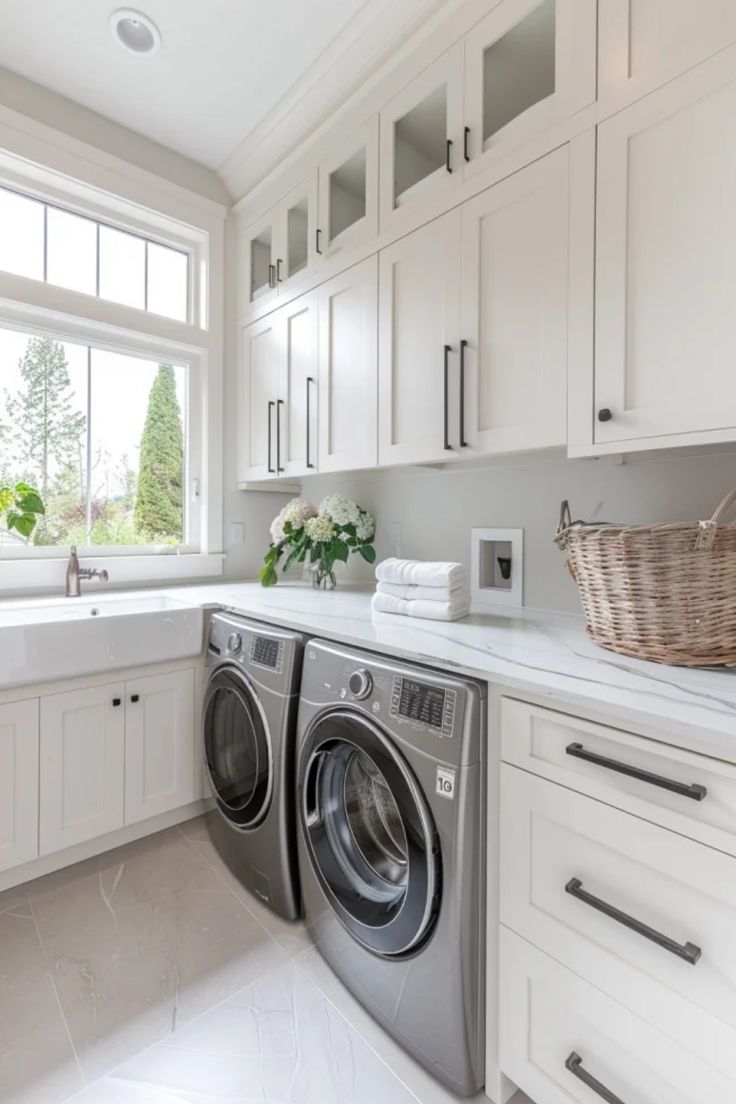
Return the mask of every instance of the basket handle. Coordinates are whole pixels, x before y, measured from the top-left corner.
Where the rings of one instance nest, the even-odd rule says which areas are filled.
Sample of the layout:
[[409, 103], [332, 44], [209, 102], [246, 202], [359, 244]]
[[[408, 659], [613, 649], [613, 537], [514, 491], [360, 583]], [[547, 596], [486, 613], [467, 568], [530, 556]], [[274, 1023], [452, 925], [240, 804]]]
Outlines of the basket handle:
[[725, 496], [716, 509], [710, 520], [700, 522], [700, 529], [696, 542], [696, 550], [710, 550], [713, 545], [719, 524], [724, 524], [729, 514], [733, 512], [736, 517], [736, 488]]
[[560, 509], [560, 514], [556, 534], [556, 538], [560, 537], [564, 531], [571, 527], [572, 523], [572, 518], [568, 500], [563, 500]]

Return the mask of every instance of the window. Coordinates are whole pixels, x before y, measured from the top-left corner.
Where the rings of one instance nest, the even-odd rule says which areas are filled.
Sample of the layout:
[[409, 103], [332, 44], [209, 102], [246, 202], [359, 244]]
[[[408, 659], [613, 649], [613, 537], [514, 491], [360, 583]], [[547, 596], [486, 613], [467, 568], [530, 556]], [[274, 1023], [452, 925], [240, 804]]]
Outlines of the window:
[[190, 269], [188, 252], [135, 233], [115, 227], [0, 186], [0, 269], [12, 274], [38, 280], [181, 321], [189, 321]]
[[[34, 546], [114, 546], [132, 548], [187, 545], [193, 519], [189, 517], [185, 493], [189, 452], [188, 408], [190, 367], [183, 364], [137, 356], [92, 345], [5, 328], [0, 329], [0, 484], [26, 482], [40, 490], [47, 512], [31, 538]], [[0, 543], [11, 555], [16, 542], [0, 528]]]

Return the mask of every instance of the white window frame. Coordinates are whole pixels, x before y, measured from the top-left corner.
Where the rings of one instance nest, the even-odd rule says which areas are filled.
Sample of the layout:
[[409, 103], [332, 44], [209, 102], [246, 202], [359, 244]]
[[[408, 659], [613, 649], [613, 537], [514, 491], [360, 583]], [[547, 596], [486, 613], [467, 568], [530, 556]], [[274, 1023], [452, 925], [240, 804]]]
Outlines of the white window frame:
[[[136, 199], [106, 192], [81, 180], [17, 157], [0, 148], [0, 184], [29, 197], [185, 252], [189, 255], [189, 321], [184, 322], [0, 270], [0, 326], [158, 361], [187, 365], [188, 372], [186, 497], [190, 545], [164, 549], [111, 546], [78, 549], [86, 567], [107, 568], [112, 586], [213, 577], [222, 574], [222, 378], [223, 374], [222, 283], [225, 208], [175, 188], [144, 187], [161, 182], [150, 174], [136, 172], [146, 180], [120, 178], [121, 192], [130, 191]], [[68, 548], [7, 545], [0, 549], [0, 594], [63, 586]], [[57, 150], [49, 148], [37, 151], [52, 163]], [[140, 194], [149, 191], [152, 207], [143, 207]], [[0, 119], [0, 147], [3, 139]]]

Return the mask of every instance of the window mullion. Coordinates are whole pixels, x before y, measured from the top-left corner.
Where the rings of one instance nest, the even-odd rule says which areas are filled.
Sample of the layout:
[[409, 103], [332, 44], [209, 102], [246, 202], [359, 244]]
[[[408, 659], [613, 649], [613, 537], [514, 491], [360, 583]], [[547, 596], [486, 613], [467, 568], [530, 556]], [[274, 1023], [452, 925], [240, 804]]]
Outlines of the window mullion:
[[47, 283], [48, 271], [48, 207], [45, 203], [43, 206], [43, 281]]
[[87, 404], [86, 437], [86, 464], [87, 468], [86, 491], [86, 538], [88, 547], [92, 542], [92, 435], [91, 431], [92, 399], [92, 351], [91, 346], [87, 346]]

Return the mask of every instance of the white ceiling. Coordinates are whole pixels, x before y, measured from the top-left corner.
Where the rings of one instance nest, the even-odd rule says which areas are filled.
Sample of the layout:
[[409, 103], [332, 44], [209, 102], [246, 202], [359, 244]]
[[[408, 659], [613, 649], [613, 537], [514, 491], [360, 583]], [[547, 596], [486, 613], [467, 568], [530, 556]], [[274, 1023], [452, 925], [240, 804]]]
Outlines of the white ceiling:
[[214, 169], [219, 167], [256, 125], [264, 119], [286, 93], [369, 0], [134, 0], [133, 4], [155, 21], [164, 37], [160, 52], [143, 58], [123, 49], [113, 37], [108, 25], [109, 14], [123, 4], [109, 0], [0, 0], [0, 65]]

